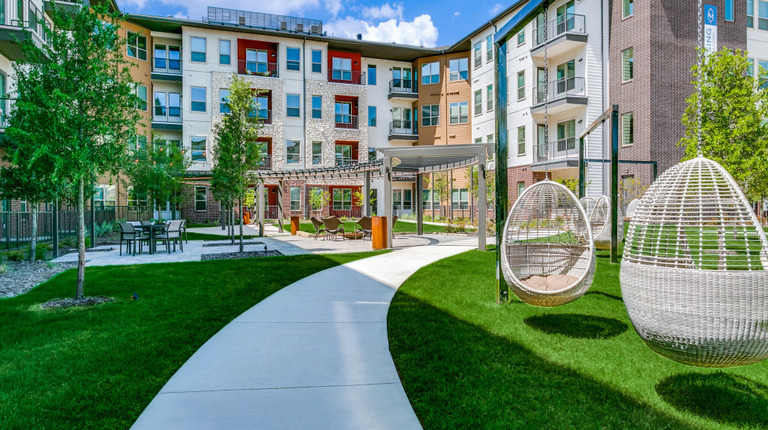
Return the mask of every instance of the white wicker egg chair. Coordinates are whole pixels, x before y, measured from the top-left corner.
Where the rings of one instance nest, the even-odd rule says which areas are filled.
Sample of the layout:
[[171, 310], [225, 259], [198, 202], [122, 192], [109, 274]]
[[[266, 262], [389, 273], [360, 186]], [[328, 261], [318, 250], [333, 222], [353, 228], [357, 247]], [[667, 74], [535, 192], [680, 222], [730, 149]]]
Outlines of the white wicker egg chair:
[[625, 217], [630, 219], [633, 218], [638, 206], [640, 203], [640, 199], [633, 199], [628, 205], [624, 215]]
[[765, 235], [746, 198], [728, 172], [716, 162], [699, 156], [670, 168], [649, 189], [641, 201], [630, 223], [621, 266], [620, 279], [624, 302], [631, 320], [638, 333], [652, 349], [663, 356], [685, 364], [708, 367], [723, 367], [755, 363], [768, 357], [768, 245]]
[[585, 212], [587, 219], [589, 219], [595, 207], [596, 201], [594, 198], [590, 197], [584, 197], [579, 200], [579, 202], [582, 206]]
[[[595, 248], [601, 250], [611, 250], [611, 224], [610, 201], [608, 197], [603, 195], [597, 199], [595, 206], [589, 218], [594, 238]], [[619, 208], [618, 221], [618, 240], [620, 243], [623, 238], [624, 234], [623, 217]]]
[[595, 269], [595, 258], [591, 232], [584, 211], [574, 194], [561, 184], [547, 180], [537, 183], [525, 190], [515, 203], [508, 216], [503, 233], [503, 244], [501, 250], [501, 269], [505, 279], [516, 296], [523, 301], [534, 306], [550, 307], [568, 303], [582, 296], [591, 284]]

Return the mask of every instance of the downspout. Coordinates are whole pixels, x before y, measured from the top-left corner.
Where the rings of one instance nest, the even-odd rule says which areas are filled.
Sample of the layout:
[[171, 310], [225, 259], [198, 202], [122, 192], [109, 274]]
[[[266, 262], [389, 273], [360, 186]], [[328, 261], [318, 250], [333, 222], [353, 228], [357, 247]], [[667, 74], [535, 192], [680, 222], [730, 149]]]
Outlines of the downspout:
[[[605, 1], [601, 0], [601, 47], [602, 77], [601, 112], [605, 112], [607, 109], [607, 92], [609, 88], [608, 84], [609, 80], [606, 70], [608, 63], [605, 58], [605, 50], [606, 40], [610, 40], [610, 35], [606, 39], [605, 34], [604, 7]], [[605, 152], [607, 144], [606, 133], [603, 133], [603, 137], [601, 159], [606, 159]], [[587, 171], [585, 180], [588, 180], [589, 165], [587, 162], [585, 171]], [[605, 184], [602, 184], [602, 190], [601, 194], [606, 194]], [[605, 169], [605, 166], [601, 164], [601, 169]], [[604, 178], [607, 176], [603, 174], [602, 177]]]
[[[450, 77], [450, 69], [448, 79], [441, 78], [441, 83], [442, 87], [440, 92], [444, 94], [445, 113], [446, 115], [445, 122], [445, 145], [448, 145], [449, 133], [448, 127], [450, 119], [450, 115], [448, 99], [448, 84]], [[441, 208], [441, 213], [450, 214], [450, 210], [452, 203], [452, 188], [451, 175], [452, 171], [449, 172], [446, 178], [449, 182], [449, 186], [447, 191], [446, 202], [448, 205], [447, 211]], [[445, 51], [441, 49], [441, 54], [446, 61], [447, 65], [449, 66]]]
[[[307, 117], [306, 113], [307, 109], [306, 90], [306, 54], [305, 46], [307, 37], [305, 34], [302, 44], [301, 58], [305, 61], [302, 61], [302, 78], [303, 88], [302, 99], [304, 100], [303, 107], [303, 136], [305, 161], [304, 159], [305, 168], [307, 168], [306, 161], [307, 148], [311, 150], [312, 146], [307, 141]], [[301, 200], [307, 201], [306, 192], [307, 188], [306, 185], [307, 181], [305, 178], [304, 183], [304, 195]], [[309, 215], [308, 205], [305, 203], [305, 215]], [[305, 217], [309, 219], [309, 216]]]

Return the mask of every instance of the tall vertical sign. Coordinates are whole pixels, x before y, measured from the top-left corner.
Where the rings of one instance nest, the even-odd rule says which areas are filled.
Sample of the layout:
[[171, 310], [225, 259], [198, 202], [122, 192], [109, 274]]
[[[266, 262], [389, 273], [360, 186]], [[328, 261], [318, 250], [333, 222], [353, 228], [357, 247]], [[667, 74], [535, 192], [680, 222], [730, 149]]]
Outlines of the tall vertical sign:
[[708, 5], [704, 5], [704, 50], [706, 54], [713, 53], [718, 50], [717, 37], [717, 10], [716, 6]]

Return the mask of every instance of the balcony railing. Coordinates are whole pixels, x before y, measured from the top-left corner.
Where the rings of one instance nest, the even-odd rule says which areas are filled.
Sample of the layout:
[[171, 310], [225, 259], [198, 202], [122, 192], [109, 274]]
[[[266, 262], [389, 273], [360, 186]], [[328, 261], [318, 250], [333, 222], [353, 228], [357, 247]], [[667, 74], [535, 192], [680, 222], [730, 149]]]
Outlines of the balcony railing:
[[268, 63], [242, 60], [238, 60], [238, 74], [244, 75], [270, 77], [276, 78], [279, 77], [279, 67], [278, 63], [266, 62]]
[[328, 68], [328, 81], [335, 83], [343, 83], [360, 85], [365, 83], [363, 79], [365, 72]]
[[335, 114], [335, 127], [338, 129], [358, 129], [358, 116], [354, 115], [342, 114]]
[[389, 135], [405, 135], [414, 136], [418, 135], [416, 127], [416, 122], [408, 120], [396, 120], [391, 122], [389, 126]]
[[585, 34], [585, 16], [576, 14], [563, 14], [548, 23], [545, 35], [545, 27], [542, 25], [534, 29], [534, 39], [533, 44], [534, 48], [539, 46], [560, 36], [567, 33], [578, 34]]
[[533, 104], [536, 105], [544, 103], [547, 99], [547, 88], [548, 92], [549, 102], [559, 99], [568, 95], [585, 95], [585, 79], [582, 77], [567, 77], [555, 81], [549, 82], [548, 87], [541, 85], [533, 88]]
[[330, 216], [334, 216], [338, 218], [361, 218], [362, 208], [355, 205], [347, 206], [341, 205], [343, 206], [331, 206], [329, 210]]
[[355, 165], [359, 162], [356, 158], [350, 157], [345, 157], [337, 155], [336, 156], [335, 161], [335, 165], [338, 166], [346, 166]]
[[267, 109], [258, 109], [253, 111], [248, 115], [252, 118], [256, 118], [260, 119], [262, 124], [272, 124], [272, 111]]
[[552, 161], [568, 158], [579, 158], [577, 137], [569, 137], [550, 142], [548, 145], [540, 144], [535, 145], [534, 152], [534, 162], [536, 163]]
[[176, 107], [174, 108], [169, 108], [161, 113], [157, 107], [155, 109], [152, 121], [154, 122], [173, 123], [179, 124], [182, 123], [182, 119], [181, 115], [180, 108]]
[[414, 80], [397, 79], [393, 79], [389, 84], [389, 91], [390, 95], [395, 94], [414, 95], [418, 95], [418, 81]]
[[268, 171], [272, 170], [272, 155], [270, 154], [266, 154], [262, 156], [262, 160], [258, 168], [258, 170], [264, 170]]
[[173, 75], [179, 75], [182, 73], [180, 60], [173, 60], [161, 59], [155, 58], [153, 64], [152, 73], [168, 74]]

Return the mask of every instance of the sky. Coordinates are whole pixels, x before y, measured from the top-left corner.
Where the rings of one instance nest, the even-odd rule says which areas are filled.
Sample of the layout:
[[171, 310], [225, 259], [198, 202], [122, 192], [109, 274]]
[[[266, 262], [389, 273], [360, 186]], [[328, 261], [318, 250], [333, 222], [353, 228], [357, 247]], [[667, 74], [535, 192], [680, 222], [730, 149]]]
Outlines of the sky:
[[207, 6], [214, 6], [323, 20], [324, 30], [329, 35], [340, 37], [354, 38], [361, 33], [364, 40], [388, 42], [429, 47], [451, 45], [488, 21], [499, 12], [511, 4], [511, 0], [501, 3], [494, 0], [413, 0], [409, 3], [388, 1], [383, 3], [373, 0], [271, 0], [267, 2], [247, 0], [116, 0], [122, 12], [184, 18], [200, 21], [207, 13]]

